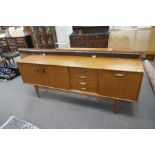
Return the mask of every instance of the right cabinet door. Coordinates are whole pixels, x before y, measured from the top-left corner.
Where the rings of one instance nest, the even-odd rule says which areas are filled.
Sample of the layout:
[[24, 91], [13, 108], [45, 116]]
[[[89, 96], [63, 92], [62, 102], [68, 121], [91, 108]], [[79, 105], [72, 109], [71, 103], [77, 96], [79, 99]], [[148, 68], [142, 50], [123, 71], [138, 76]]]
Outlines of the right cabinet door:
[[111, 71], [107, 71], [101, 70], [100, 73], [99, 82], [99, 86], [100, 94], [104, 96], [111, 97], [119, 99], [121, 99], [133, 101], [137, 101], [138, 99], [141, 83], [142, 79], [142, 75], [141, 73], [131, 72], [123, 72]]

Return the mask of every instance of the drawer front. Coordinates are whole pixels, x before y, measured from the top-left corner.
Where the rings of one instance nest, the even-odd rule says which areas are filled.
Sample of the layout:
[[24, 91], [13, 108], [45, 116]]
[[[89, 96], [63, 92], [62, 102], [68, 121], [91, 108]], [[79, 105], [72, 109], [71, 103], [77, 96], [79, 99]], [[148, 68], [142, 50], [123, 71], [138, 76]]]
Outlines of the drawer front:
[[106, 96], [111, 97], [118, 98], [122, 99], [127, 100], [137, 101], [139, 94], [142, 78], [142, 74], [140, 73], [125, 72], [109, 71], [100, 71], [99, 86], [100, 84], [100, 94]]
[[87, 92], [99, 93], [98, 92], [98, 81], [94, 82], [96, 81], [79, 80], [75, 79], [71, 79], [70, 81], [70, 85], [71, 89], [76, 90]]
[[69, 68], [69, 73], [70, 79], [76, 79], [83, 80], [98, 81], [98, 74], [99, 74], [98, 70], [91, 69], [79, 68]]

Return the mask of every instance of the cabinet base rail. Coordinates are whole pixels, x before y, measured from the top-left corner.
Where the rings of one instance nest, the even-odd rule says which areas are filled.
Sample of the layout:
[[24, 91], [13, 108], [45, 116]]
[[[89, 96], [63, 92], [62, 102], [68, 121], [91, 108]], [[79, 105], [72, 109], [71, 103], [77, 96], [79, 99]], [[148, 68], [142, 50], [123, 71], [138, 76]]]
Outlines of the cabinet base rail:
[[[120, 104], [118, 99], [112, 99], [114, 100], [113, 107], [113, 111], [116, 115], [120, 110]], [[36, 93], [37, 96], [40, 97], [39, 88], [41, 86], [34, 85], [34, 86]], [[41, 87], [44, 88], [46, 87]], [[51, 87], [51, 89], [52, 89], [52, 88]]]

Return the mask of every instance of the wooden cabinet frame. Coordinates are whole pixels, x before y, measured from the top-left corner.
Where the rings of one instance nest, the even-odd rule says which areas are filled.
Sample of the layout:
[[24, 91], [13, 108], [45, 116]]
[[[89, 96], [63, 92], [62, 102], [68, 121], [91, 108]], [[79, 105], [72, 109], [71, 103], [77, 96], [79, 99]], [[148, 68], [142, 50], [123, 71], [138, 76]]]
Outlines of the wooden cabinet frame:
[[40, 96], [38, 88], [47, 88], [66, 91], [69, 92], [75, 92], [83, 94], [90, 95], [98, 97], [105, 97], [110, 98], [115, 100], [113, 108], [116, 113], [119, 109], [119, 100], [123, 100], [133, 102], [137, 102], [139, 94], [143, 76], [144, 71], [141, 63], [139, 59], [131, 59], [109, 58], [97, 58], [77, 56], [69, 56], [47, 55], [33, 55], [18, 61], [18, 65], [22, 76], [22, 78], [25, 83], [29, 83], [34, 85], [37, 95]]

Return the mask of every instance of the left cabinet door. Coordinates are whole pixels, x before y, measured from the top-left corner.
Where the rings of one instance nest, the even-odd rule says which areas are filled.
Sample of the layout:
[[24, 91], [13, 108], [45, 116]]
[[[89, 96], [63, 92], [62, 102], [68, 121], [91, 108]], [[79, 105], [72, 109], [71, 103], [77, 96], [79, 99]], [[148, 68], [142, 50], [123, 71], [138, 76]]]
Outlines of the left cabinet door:
[[18, 63], [19, 70], [21, 74], [23, 81], [23, 82], [33, 84], [39, 85], [43, 85], [42, 75], [41, 72], [40, 65], [32, 64], [22, 63]]

